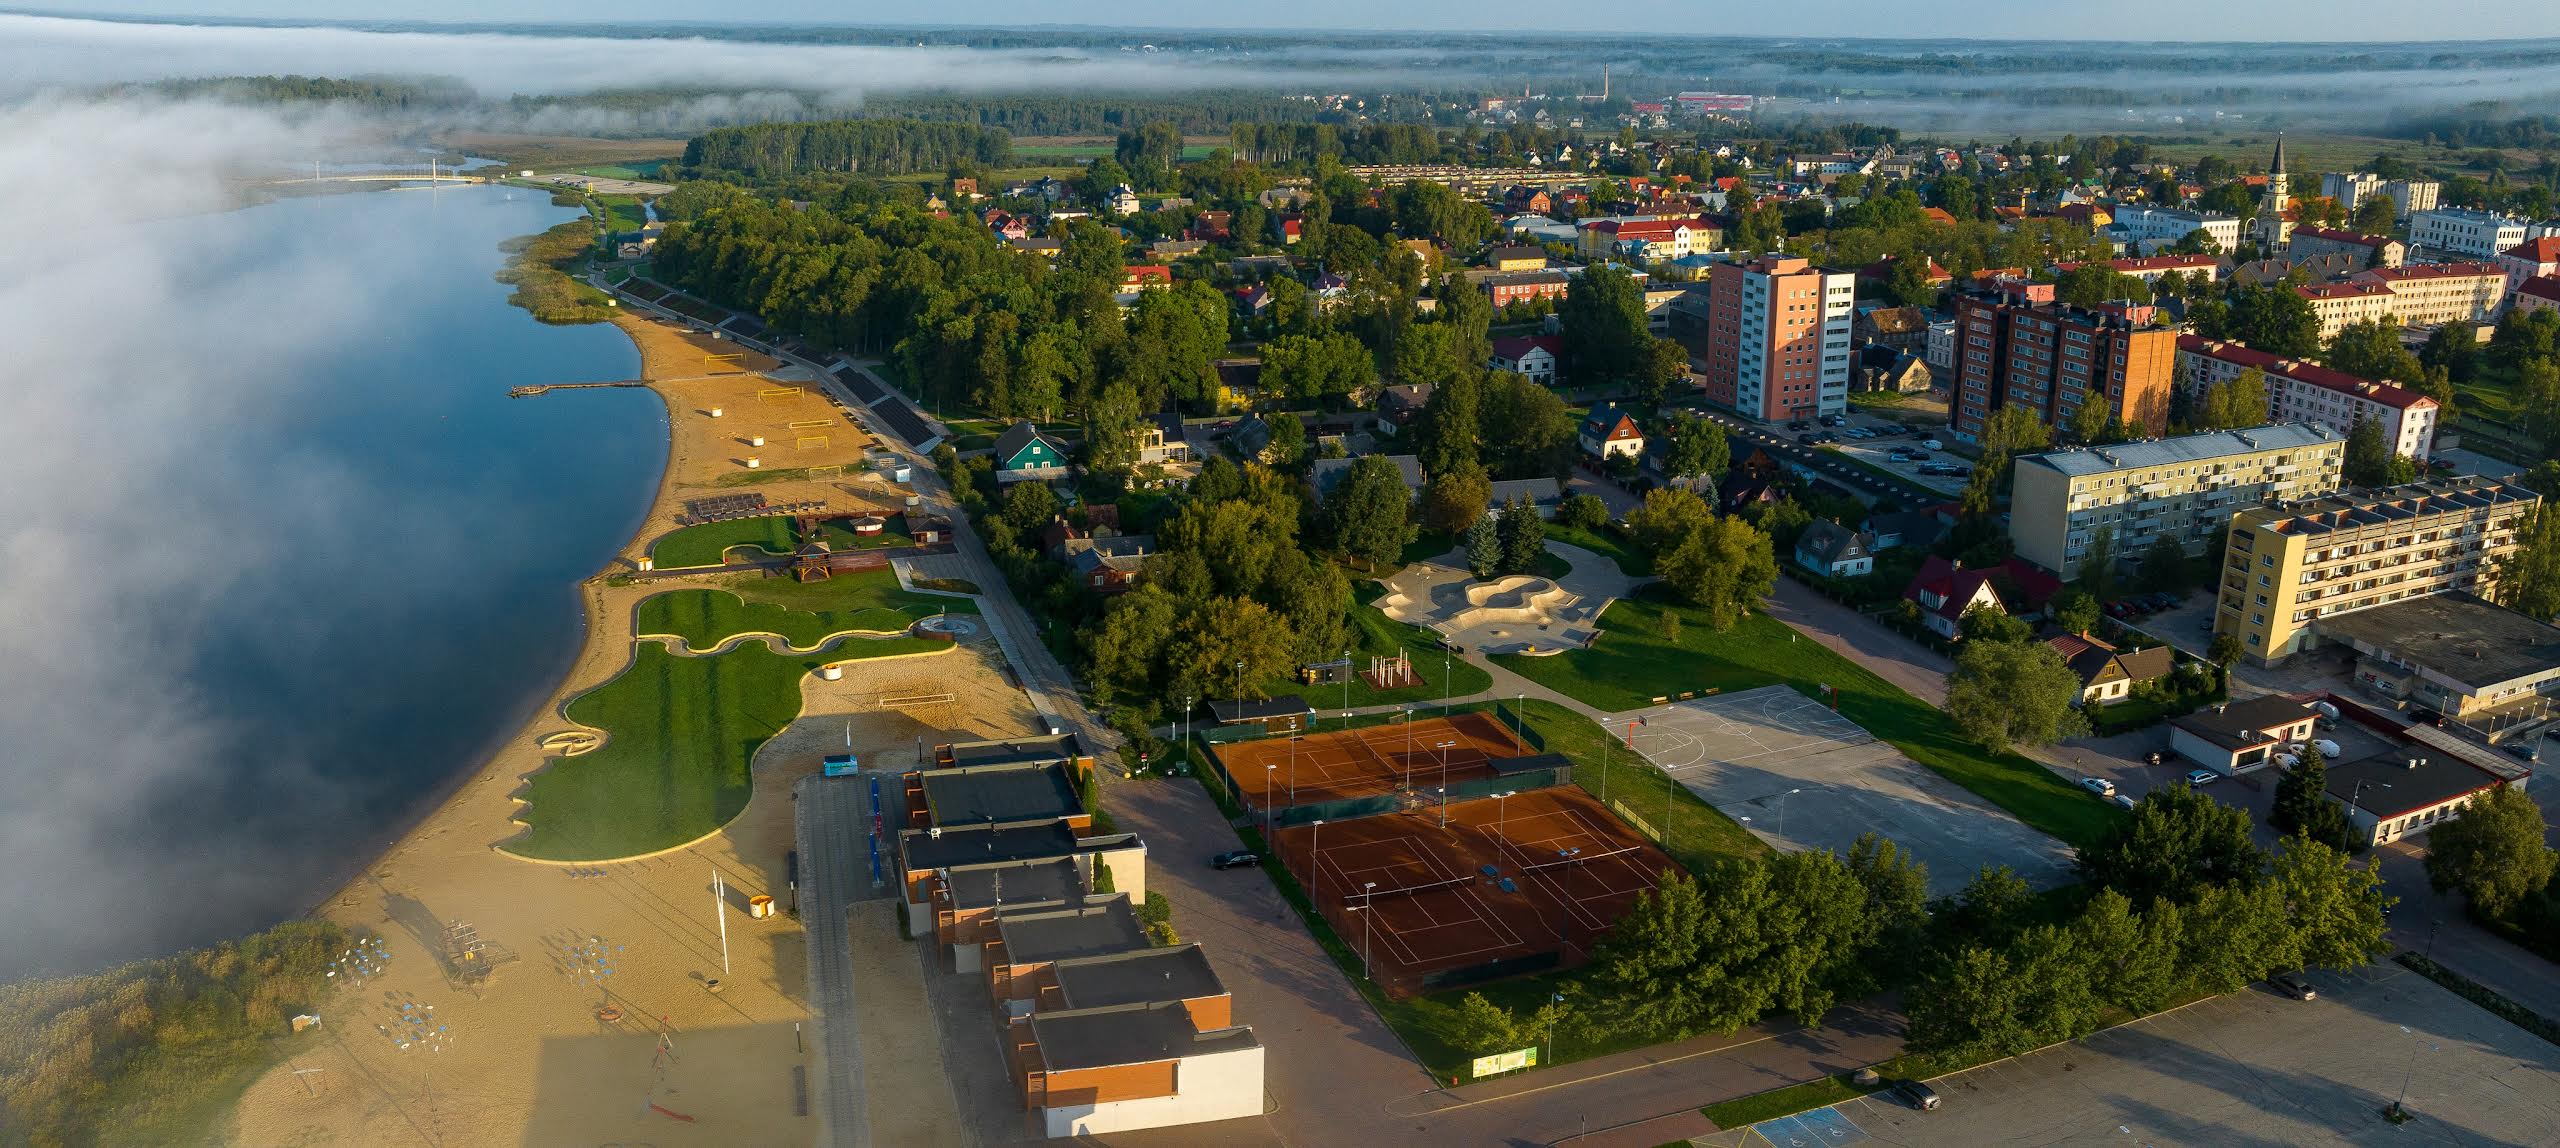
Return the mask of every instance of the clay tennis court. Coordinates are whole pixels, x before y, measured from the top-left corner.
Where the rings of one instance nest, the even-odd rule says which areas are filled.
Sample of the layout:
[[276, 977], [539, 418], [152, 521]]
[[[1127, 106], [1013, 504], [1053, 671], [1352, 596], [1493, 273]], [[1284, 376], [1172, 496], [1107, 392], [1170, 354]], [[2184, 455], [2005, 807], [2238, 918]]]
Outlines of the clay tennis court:
[[1416, 794], [1403, 812], [1282, 828], [1273, 840], [1283, 862], [1305, 885], [1330, 924], [1356, 953], [1366, 946], [1374, 977], [1392, 995], [1400, 996], [1586, 962], [1593, 942], [1673, 863], [1578, 789], [1550, 788], [1449, 803], [1445, 814], [1428, 794]]
[[1427, 718], [1348, 730], [1223, 744], [1214, 748], [1245, 803], [1259, 814], [1267, 801], [1275, 809], [1414, 789], [1426, 793], [1441, 785], [1493, 776], [1489, 762], [1532, 754], [1494, 714], [1473, 711], [1444, 718]]

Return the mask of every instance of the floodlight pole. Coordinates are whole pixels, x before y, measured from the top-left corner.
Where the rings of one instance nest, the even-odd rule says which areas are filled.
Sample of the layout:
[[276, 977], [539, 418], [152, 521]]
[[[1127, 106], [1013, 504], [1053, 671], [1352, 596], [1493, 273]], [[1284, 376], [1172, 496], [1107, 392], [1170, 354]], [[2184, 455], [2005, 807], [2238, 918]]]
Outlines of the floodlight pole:
[[1272, 779], [1278, 768], [1277, 763], [1266, 763], [1266, 777], [1264, 811], [1266, 845], [1270, 844], [1273, 832], [1273, 809], [1271, 801], [1271, 791]]
[[1403, 719], [1406, 732], [1405, 745], [1401, 761], [1404, 774], [1404, 790], [1411, 791], [1411, 760], [1413, 717], [1411, 704], [1407, 704], [1404, 708]]
[[1289, 740], [1291, 753], [1290, 758], [1290, 768], [1289, 791], [1293, 806], [1296, 804], [1294, 774], [1298, 748], [1303, 735], [1292, 735]]
[[1344, 668], [1343, 690], [1344, 728], [1348, 729], [1351, 716], [1348, 699], [1353, 675], [1352, 657], [1350, 649], [1345, 648], [1342, 653]]
[[1324, 819], [1315, 819], [1312, 823], [1310, 839], [1310, 872], [1309, 892], [1311, 901], [1317, 894], [1317, 888], [1320, 883], [1320, 852], [1318, 845], [1321, 827], [1324, 823]]
[[1501, 835], [1506, 820], [1507, 798], [1517, 791], [1504, 791], [1494, 795], [1497, 800], [1497, 836]]
[[722, 875], [715, 865], [714, 873], [715, 915], [718, 921], [721, 944], [723, 975], [730, 975], [730, 962], [726, 927], [725, 898], [725, 883]]
[[1447, 750], [1458, 743], [1454, 740], [1441, 742], [1437, 745], [1440, 761], [1440, 826], [1445, 827], [1447, 823]]
[[1377, 883], [1373, 881], [1364, 884], [1364, 932], [1362, 954], [1364, 979], [1374, 980], [1370, 958], [1372, 929], [1370, 908], [1373, 903], [1374, 893]]

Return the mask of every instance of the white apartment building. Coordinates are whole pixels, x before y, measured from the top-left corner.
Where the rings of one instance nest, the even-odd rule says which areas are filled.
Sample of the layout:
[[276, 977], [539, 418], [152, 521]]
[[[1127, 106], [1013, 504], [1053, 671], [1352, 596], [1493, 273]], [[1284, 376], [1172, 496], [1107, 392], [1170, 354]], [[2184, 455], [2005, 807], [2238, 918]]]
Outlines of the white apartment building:
[[2113, 209], [2113, 225], [2126, 231], [2128, 241], [2146, 253], [2174, 245], [2191, 233], [2201, 230], [2213, 239], [2222, 253], [2233, 252], [2239, 244], [2241, 222], [2238, 217], [2168, 208], [2128, 206]]
[[2434, 180], [2385, 180], [2371, 173], [2326, 173], [2322, 178], [2321, 195], [2337, 200], [2345, 212], [2351, 214], [2366, 195], [2381, 194], [2395, 201], [2397, 218], [2407, 221], [2414, 212], [2435, 210], [2439, 200], [2441, 185]]
[[1747, 264], [1721, 264], [1711, 269], [1709, 284], [1711, 320], [1703, 380], [1708, 401], [1762, 421], [1777, 421], [1845, 411], [1851, 369], [1856, 277], [1854, 273], [1825, 271], [1800, 258], [1767, 254]]
[[2343, 461], [2343, 438], [2333, 430], [2299, 425], [2272, 425], [2113, 445], [2054, 451], [2017, 458], [2009, 530], [2018, 557], [2066, 578], [2077, 576], [2082, 559], [2101, 527], [2112, 533], [2112, 552], [2119, 563], [2138, 559], [2160, 538], [2174, 539], [2190, 554], [2199, 553], [2238, 509], [2319, 496], [2337, 488]]
[[2346, 436], [2360, 419], [2375, 421], [2394, 453], [2424, 463], [2430, 458], [2440, 407], [2432, 398], [2390, 383], [2369, 381], [2315, 364], [2285, 358], [2229, 341], [2211, 341], [2195, 335], [2182, 335], [2178, 347], [2178, 369], [2182, 387], [2197, 388], [2226, 381], [2252, 368], [2263, 372], [2268, 382], [2269, 416], [2273, 422], [2309, 424]]
[[2320, 337], [2326, 341], [2350, 323], [2388, 318], [2405, 327], [2425, 327], [2451, 322], [2483, 322], [2494, 316], [2506, 297], [2508, 268], [2494, 262], [2409, 264], [2396, 268], [2378, 268], [2360, 272], [2343, 282], [2302, 284], [2294, 289], [2309, 303], [2321, 322]]
[[2412, 248], [2460, 258], [2490, 260], [2527, 240], [2527, 228], [2524, 220], [2461, 207], [2414, 212], [2410, 218], [2410, 244]]

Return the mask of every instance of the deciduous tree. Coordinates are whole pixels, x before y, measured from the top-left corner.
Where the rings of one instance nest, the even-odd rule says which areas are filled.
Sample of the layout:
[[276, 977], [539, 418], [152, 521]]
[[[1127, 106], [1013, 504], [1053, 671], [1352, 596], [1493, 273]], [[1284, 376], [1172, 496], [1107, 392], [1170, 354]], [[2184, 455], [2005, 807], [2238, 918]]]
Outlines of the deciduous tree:
[[1455, 534], [1465, 532], [1486, 514], [1491, 501], [1491, 479], [1481, 465], [1469, 460], [1448, 469], [1434, 472], [1427, 481], [1423, 493], [1423, 520], [1430, 528]]
[[2082, 875], [2097, 884], [2120, 891], [2138, 904], [2161, 898], [2191, 904], [2207, 887], [2256, 883], [2264, 872], [2267, 857], [2252, 838], [2248, 811], [2209, 798], [2181, 783], [2153, 789], [2138, 802], [2130, 817], [2112, 820], [2098, 841], [2078, 851], [2077, 866]]
[[2460, 891], [2475, 911], [2492, 919], [2504, 918], [2532, 894], [2551, 884], [2560, 856], [2544, 844], [2545, 825], [2536, 803], [2519, 788], [2502, 786], [2474, 798], [2458, 817], [2440, 823], [2429, 832], [2426, 867], [2431, 883], [2440, 891]]
[[1959, 648], [1953, 671], [1948, 676], [1946, 708], [1959, 730], [1968, 738], [1994, 754], [2018, 745], [2046, 745], [2088, 732], [2087, 723], [2073, 703], [2080, 691], [2080, 679], [2053, 647], [2033, 641], [1968, 641]]
[[2390, 952], [2384, 909], [2391, 899], [2382, 893], [2377, 858], [2357, 866], [2345, 851], [2300, 836], [2287, 838], [2279, 847], [2268, 879], [2280, 895], [2292, 936], [2288, 945], [2301, 966], [2343, 970], [2361, 967]]
[[1727, 516], [1690, 532], [1687, 538], [1657, 560], [1657, 572], [1674, 592], [1706, 612], [1711, 627], [1726, 630], [1773, 590], [1778, 570], [1769, 536], [1744, 522]]
[[1337, 481], [1323, 503], [1323, 518], [1334, 546], [1369, 569], [1394, 559], [1411, 536], [1409, 517], [1411, 498], [1398, 467], [1384, 455], [1368, 455], [1354, 461], [1347, 474]]

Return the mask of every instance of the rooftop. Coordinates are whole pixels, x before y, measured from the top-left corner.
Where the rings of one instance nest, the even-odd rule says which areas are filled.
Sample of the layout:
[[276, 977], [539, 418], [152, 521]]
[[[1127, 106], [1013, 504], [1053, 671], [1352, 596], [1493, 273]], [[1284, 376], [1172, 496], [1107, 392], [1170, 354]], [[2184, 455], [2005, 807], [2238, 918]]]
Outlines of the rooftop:
[[1021, 763], [1045, 763], [1066, 761], [1084, 755], [1074, 734], [1062, 734], [1052, 737], [1044, 737], [958, 742], [949, 743], [942, 747], [953, 765], [962, 767]]
[[997, 927], [1008, 964], [1030, 964], [1145, 949], [1150, 945], [1125, 894], [1087, 897], [1081, 904], [1066, 908], [1033, 907], [997, 910]]
[[1137, 846], [1137, 837], [1126, 833], [1079, 838], [1065, 818], [1049, 818], [1008, 824], [951, 826], [937, 829], [909, 829], [900, 832], [899, 845], [905, 867], [910, 871], [938, 869], [960, 864], [1061, 857], [1083, 852]]
[[2339, 637], [2387, 652], [2394, 658], [2469, 687], [2487, 687], [2560, 670], [2560, 629], [2489, 603], [2469, 593], [2449, 592], [2411, 598], [2319, 619], [2315, 624], [2322, 637]]
[[2074, 477], [2203, 461], [2265, 451], [2308, 447], [2344, 441], [2334, 430], [2301, 424], [2276, 424], [2243, 430], [2220, 431], [2096, 447], [2074, 448], [2019, 458], [2020, 465], [2038, 464]]
[[1277, 698], [1242, 700], [1216, 699], [1208, 701], [1207, 705], [1215, 719], [1223, 723], [1264, 720], [1276, 717], [1311, 714], [1313, 710], [1303, 697], [1296, 695], [1285, 695]]
[[1060, 763], [1025, 763], [939, 768], [922, 771], [921, 778], [929, 824], [940, 826], [971, 823], [1002, 823], [1074, 815], [1084, 812], [1070, 771]]
[[2430, 808], [2498, 785], [2499, 779], [2471, 765], [2449, 757], [2428, 754], [2414, 749], [2394, 751], [2327, 768], [2328, 794], [2383, 820]]
[[1057, 961], [1052, 970], [1068, 1009], [1085, 1009], [1130, 1004], [1177, 1001], [1224, 995], [1228, 992], [1197, 943]]
[[2235, 342], [2208, 340], [2192, 334], [2182, 334], [2177, 341], [2180, 351], [2261, 370], [2266, 373], [2401, 409], [2436, 406], [2435, 401], [2414, 391], [2389, 383], [2371, 381], [2314, 363], [2289, 359]]
[[2473, 510], [2505, 504], [2531, 504], [2540, 497], [2530, 489], [2479, 476], [2461, 476], [2453, 478], [2423, 481], [2389, 488], [2367, 498], [2331, 495], [2299, 504], [2281, 517], [2269, 519], [2263, 529], [2286, 535], [2313, 536], [2357, 529], [2425, 516]]
[[1003, 861], [950, 866], [942, 875], [954, 909], [965, 910], [1034, 904], [1059, 905], [1084, 895], [1087, 887], [1075, 862], [1060, 856], [1046, 859]]
[[1255, 1047], [1259, 1044], [1249, 1028], [1238, 1027], [1202, 1032], [1195, 1028], [1187, 1009], [1178, 1002], [1161, 1002], [1033, 1014], [1030, 1024], [1043, 1066], [1052, 1071], [1086, 1069], [1142, 1064]]
[[2216, 705], [2177, 719], [2173, 724], [2190, 733], [2227, 749], [2243, 750], [2273, 741], [2264, 731], [2300, 722], [2313, 716], [2315, 712], [2309, 704], [2280, 695], [2272, 694]]
[[[1360, 460], [1356, 458], [1317, 459], [1310, 466], [1309, 480], [1320, 496], [1330, 494], [1334, 486], [1347, 476]], [[1425, 481], [1418, 456], [1409, 454], [1381, 456], [1396, 466], [1404, 486], [1409, 491], [1420, 491]]]

